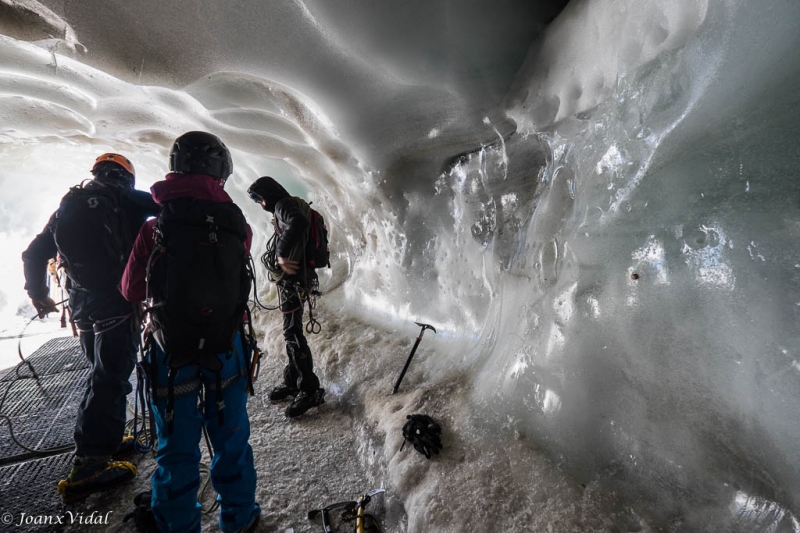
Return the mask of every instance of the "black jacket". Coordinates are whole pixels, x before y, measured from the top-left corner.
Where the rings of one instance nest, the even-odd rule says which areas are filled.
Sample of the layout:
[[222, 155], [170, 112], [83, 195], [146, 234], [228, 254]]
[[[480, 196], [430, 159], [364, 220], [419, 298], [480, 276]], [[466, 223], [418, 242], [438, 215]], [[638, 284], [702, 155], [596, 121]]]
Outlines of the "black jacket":
[[[50, 259], [56, 257], [58, 251], [52, 230], [57, 211], [51, 216], [42, 232], [36, 236], [22, 255], [24, 267], [25, 289], [31, 299], [37, 300], [47, 297], [48, 291], [46, 280], [46, 274], [47, 264]], [[132, 245], [141, 226], [147, 218], [157, 215], [160, 209], [148, 192], [118, 187], [120, 195], [120, 206], [127, 219], [131, 234], [128, 242]]]
[[279, 200], [275, 205], [274, 213], [276, 228], [278, 235], [276, 243], [276, 251], [278, 257], [292, 258], [292, 252], [296, 249], [302, 252], [302, 247], [304, 246], [309, 223], [300, 206], [294, 197], [288, 196]]

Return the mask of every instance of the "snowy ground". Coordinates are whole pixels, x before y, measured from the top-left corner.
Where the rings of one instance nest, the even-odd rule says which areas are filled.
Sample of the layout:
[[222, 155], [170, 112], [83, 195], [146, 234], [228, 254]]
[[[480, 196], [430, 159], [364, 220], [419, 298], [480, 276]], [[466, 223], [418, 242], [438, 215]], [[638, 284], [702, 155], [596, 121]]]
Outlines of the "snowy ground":
[[[329, 312], [322, 301], [318, 309], [324, 332], [310, 339], [321, 378], [329, 391], [326, 405], [300, 418], [288, 421], [283, 415], [284, 404], [272, 405], [265, 396], [279, 379], [285, 360], [277, 312], [256, 317], [263, 335], [260, 345], [268, 349], [249, 409], [252, 426], [251, 440], [258, 470], [257, 499], [263, 508], [261, 531], [302, 533], [322, 531], [321, 524], [307, 520], [308, 510], [351, 499], [373, 488], [386, 487], [387, 495], [376, 497], [370, 509], [382, 520], [385, 533], [418, 532], [640, 531], [636, 518], [613, 501], [613, 496], [599, 494], [594, 488], [571, 481], [521, 435], [486, 437], [470, 418], [464, 392], [469, 385], [458, 374], [434, 386], [425, 380], [422, 364], [413, 364], [397, 396], [389, 394], [414, 340]], [[96, 526], [97, 532], [133, 531], [132, 525], [121, 525], [122, 517], [133, 508], [133, 496], [147, 489], [155, 464], [151, 456], [138, 457], [139, 474], [134, 482], [109, 494], [92, 496], [76, 508], [84, 513], [113, 511], [108, 526]], [[443, 426], [443, 452], [429, 461], [409, 446], [400, 452], [405, 415], [412, 413], [430, 414]], [[202, 531], [217, 531], [217, 514], [205, 515]], [[426, 358], [423, 343], [417, 353], [420, 363]], [[209, 488], [204, 498], [208, 506], [214, 493]], [[67, 531], [86, 531], [86, 526], [67, 528]]]

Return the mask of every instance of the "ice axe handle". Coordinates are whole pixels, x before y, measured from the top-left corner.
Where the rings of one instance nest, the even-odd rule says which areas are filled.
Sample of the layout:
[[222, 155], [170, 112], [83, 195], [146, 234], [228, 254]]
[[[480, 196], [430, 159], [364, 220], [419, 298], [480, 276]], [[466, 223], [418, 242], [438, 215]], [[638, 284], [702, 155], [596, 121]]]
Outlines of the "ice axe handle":
[[402, 370], [400, 375], [397, 380], [394, 386], [392, 394], [396, 394], [401, 383], [408, 369], [415, 352], [421, 341], [423, 336], [426, 329], [432, 329], [436, 334], [436, 329], [430, 325], [414, 322], [422, 328], [419, 335], [416, 340]]

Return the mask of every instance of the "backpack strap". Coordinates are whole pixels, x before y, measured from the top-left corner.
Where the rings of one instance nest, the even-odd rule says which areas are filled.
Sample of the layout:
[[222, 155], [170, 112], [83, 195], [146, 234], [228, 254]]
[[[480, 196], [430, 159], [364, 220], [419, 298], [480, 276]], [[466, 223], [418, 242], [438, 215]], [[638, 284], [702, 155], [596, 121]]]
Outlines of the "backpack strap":
[[[150, 291], [150, 284], [152, 277], [152, 267], [156, 260], [162, 256], [166, 252], [166, 248], [161, 244], [162, 240], [162, 236], [157, 217], [156, 222], [153, 227], [153, 231], [154, 245], [146, 265], [145, 274], [145, 298], [149, 299], [153, 297]], [[145, 311], [149, 311], [153, 308], [149, 308]]]
[[306, 251], [311, 235], [313, 223], [312, 222], [310, 203], [298, 197], [293, 197], [303, 215], [306, 219], [308, 224], [301, 247], [302, 250], [300, 263], [302, 267], [302, 277], [305, 286], [307, 279], [307, 264]]

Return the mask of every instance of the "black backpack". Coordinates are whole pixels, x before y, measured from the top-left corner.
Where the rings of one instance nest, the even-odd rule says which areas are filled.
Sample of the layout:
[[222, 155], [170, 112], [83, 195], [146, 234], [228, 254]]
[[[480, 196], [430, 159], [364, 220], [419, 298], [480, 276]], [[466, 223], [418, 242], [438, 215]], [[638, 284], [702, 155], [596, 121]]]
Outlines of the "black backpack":
[[322, 215], [303, 200], [299, 198], [295, 198], [304, 214], [309, 222], [309, 237], [307, 242], [305, 251], [306, 263], [311, 267], [316, 269], [330, 267], [330, 253], [328, 237], [328, 230]]
[[72, 187], [62, 200], [51, 228], [59, 254], [64, 261], [69, 278], [75, 286], [93, 291], [109, 289], [117, 286], [126, 265], [132, 242], [128, 222], [120, 206], [120, 192], [117, 187], [105, 184], [93, 179], [84, 185]]
[[147, 273], [148, 290], [153, 299], [152, 309], [155, 335], [167, 355], [169, 366], [174, 369], [190, 364], [198, 364], [215, 371], [220, 369], [221, 363], [216, 354], [231, 351], [236, 332], [240, 330], [252, 283], [249, 255], [246, 250], [247, 226], [242, 212], [235, 204], [196, 199], [177, 199], [166, 203], [160, 211], [155, 227], [156, 243]]

